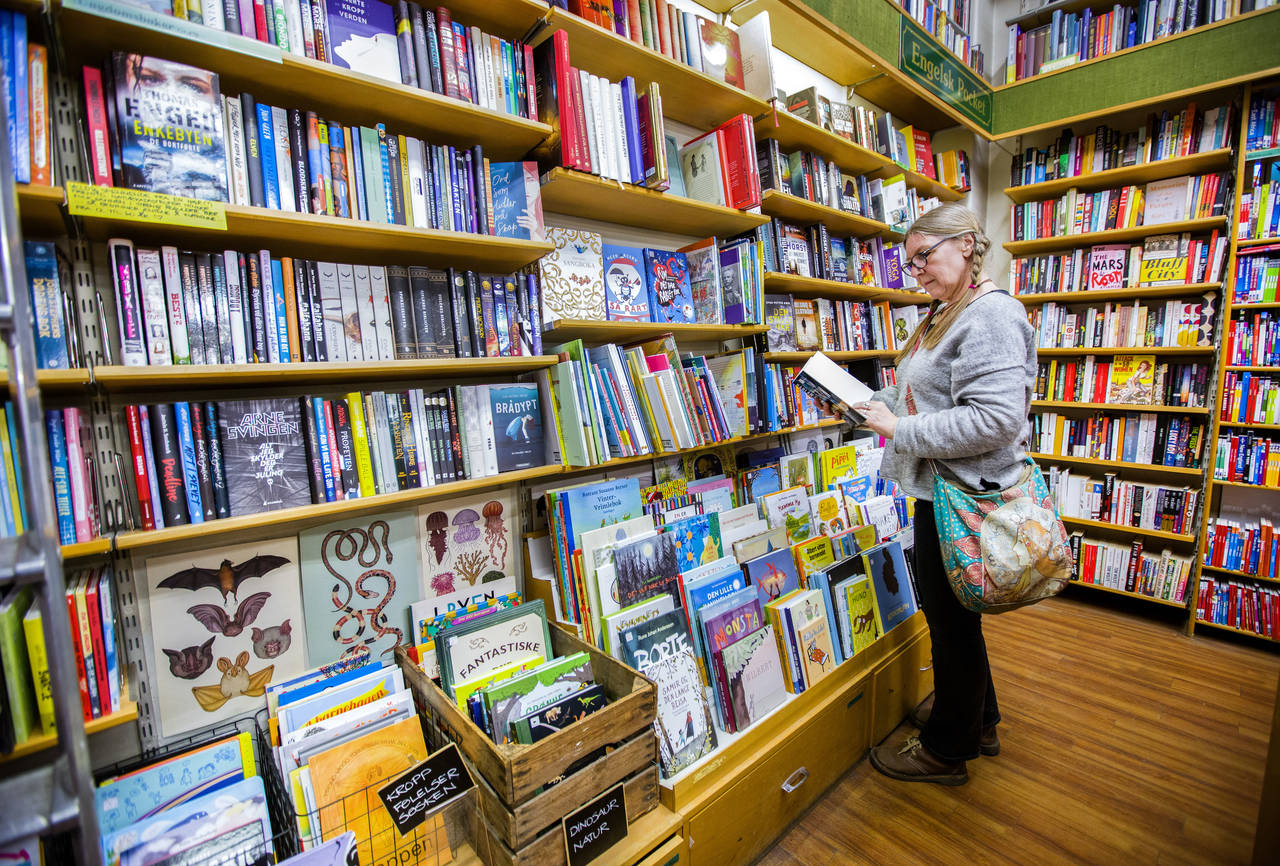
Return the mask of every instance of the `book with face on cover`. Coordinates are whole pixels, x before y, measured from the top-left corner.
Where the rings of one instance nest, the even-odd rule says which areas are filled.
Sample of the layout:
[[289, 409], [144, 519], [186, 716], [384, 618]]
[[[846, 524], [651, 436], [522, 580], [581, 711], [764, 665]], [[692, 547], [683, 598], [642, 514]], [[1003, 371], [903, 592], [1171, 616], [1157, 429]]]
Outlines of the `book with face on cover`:
[[834, 407], [842, 402], [845, 407], [843, 415], [856, 425], [864, 424], [865, 418], [854, 408], [860, 403], [870, 400], [874, 394], [871, 389], [821, 352], [816, 352], [805, 364], [794, 380], [797, 385], [816, 400], [828, 402]]

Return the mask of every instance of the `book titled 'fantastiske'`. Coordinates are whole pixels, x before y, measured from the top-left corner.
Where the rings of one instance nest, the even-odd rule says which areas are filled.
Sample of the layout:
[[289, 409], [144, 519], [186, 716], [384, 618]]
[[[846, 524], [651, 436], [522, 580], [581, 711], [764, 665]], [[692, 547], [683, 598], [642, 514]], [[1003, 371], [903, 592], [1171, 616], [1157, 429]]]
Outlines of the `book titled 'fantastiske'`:
[[218, 423], [232, 516], [311, 504], [308, 461], [301, 421], [301, 409], [297, 400], [280, 398], [265, 400], [229, 401], [219, 403]]
[[224, 126], [219, 96], [218, 74], [164, 59], [115, 51], [112, 64], [122, 185], [130, 188], [213, 201], [227, 201], [227, 191]]

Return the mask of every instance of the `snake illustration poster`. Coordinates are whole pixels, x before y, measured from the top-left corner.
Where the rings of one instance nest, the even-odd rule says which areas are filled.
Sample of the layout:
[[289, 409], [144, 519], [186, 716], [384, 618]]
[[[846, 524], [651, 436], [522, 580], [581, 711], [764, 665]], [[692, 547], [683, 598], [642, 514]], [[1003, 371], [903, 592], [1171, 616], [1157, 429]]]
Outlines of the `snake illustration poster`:
[[154, 557], [146, 561], [146, 609], [151, 623], [143, 625], [149, 642], [154, 693], [160, 708], [162, 735], [167, 738], [251, 712], [263, 706], [266, 686], [295, 676], [307, 668], [301, 637], [302, 611], [299, 588], [298, 544], [295, 537]]
[[414, 511], [341, 521], [305, 531], [299, 535], [308, 664], [315, 666], [368, 653], [377, 662], [391, 662], [395, 646], [412, 644], [409, 607], [421, 598], [421, 583], [417, 552], [418, 545]]

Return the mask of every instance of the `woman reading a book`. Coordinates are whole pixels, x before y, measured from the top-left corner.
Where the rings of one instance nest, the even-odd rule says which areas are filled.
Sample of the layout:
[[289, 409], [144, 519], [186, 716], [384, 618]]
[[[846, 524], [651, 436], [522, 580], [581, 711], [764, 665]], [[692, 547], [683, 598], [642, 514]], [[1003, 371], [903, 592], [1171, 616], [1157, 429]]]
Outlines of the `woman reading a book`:
[[964, 608], [953, 593], [944, 570], [932, 502], [934, 469], [968, 488], [985, 491], [1002, 490], [1017, 483], [1026, 464], [1025, 441], [1037, 358], [1033, 334], [1023, 306], [981, 273], [989, 241], [972, 211], [948, 202], [923, 215], [908, 229], [905, 245], [907, 269], [932, 299], [930, 310], [896, 358], [898, 384], [876, 392], [868, 402], [852, 407], [865, 418], [865, 425], [888, 440], [881, 471], [915, 498], [914, 567], [918, 598], [926, 617], [932, 642], [935, 691], [932, 706], [923, 705], [911, 715], [921, 733], [900, 743], [885, 743], [872, 750], [871, 761], [879, 771], [895, 779], [957, 785], [967, 782], [966, 760], [1000, 751], [996, 728], [1000, 718], [978, 614]]

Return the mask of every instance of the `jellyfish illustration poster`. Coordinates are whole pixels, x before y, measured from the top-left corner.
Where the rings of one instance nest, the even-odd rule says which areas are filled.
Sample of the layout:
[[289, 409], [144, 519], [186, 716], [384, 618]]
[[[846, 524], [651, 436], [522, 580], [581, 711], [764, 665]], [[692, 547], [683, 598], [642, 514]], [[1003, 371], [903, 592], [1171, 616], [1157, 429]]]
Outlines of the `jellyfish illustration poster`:
[[434, 616], [451, 610], [462, 609], [522, 589], [517, 570], [520, 559], [519, 539], [516, 533], [517, 516], [513, 489], [504, 489], [462, 498], [423, 505], [418, 511], [419, 550], [424, 576], [424, 604], [415, 608], [422, 615]]
[[162, 737], [172, 737], [260, 709], [267, 685], [290, 678], [306, 670], [297, 538], [287, 538], [151, 557], [145, 561], [145, 602], [140, 605], [145, 617], [141, 630], [150, 662], [152, 694], [160, 711]]
[[409, 607], [422, 597], [415, 514], [409, 511], [341, 521], [304, 531], [299, 535], [308, 664], [315, 666], [368, 654], [376, 662], [390, 663], [395, 646], [412, 644]]

